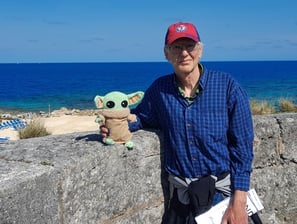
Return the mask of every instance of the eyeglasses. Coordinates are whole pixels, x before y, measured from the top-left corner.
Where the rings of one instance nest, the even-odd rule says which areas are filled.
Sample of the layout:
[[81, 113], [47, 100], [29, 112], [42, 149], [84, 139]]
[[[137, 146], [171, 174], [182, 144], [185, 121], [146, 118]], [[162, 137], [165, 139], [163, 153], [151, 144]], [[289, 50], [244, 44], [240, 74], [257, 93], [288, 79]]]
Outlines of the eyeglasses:
[[192, 44], [182, 45], [176, 45], [176, 44], [168, 46], [168, 49], [174, 54], [179, 54], [183, 52], [183, 50], [185, 50], [189, 53], [194, 51], [198, 45], [197, 43], [190, 43]]

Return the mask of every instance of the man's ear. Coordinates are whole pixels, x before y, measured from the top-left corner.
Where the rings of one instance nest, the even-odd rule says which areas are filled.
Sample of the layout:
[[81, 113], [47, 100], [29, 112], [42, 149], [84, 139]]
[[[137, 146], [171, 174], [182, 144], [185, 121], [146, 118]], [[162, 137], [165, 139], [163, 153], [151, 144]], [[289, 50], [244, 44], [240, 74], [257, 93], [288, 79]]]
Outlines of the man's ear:
[[99, 108], [99, 109], [104, 107], [104, 103], [103, 102], [104, 97], [100, 96], [96, 95], [98, 96], [95, 96], [94, 101], [97, 108]]
[[199, 44], [199, 49], [200, 47], [199, 52], [199, 53], [198, 57], [201, 58], [203, 54], [203, 44]]
[[132, 106], [140, 102], [142, 99], [144, 95], [144, 92], [140, 91], [137, 92], [129, 94], [128, 95], [129, 106]]

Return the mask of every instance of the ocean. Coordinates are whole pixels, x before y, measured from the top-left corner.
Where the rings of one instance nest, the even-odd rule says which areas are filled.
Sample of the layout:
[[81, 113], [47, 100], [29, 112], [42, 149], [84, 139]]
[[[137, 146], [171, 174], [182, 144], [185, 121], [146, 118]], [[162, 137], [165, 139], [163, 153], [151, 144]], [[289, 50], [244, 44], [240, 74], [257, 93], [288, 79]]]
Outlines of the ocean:
[[[60, 109], [60, 108], [65, 107], [69, 109], [96, 109], [93, 100], [95, 95], [104, 95], [110, 91], [118, 90], [128, 94], [140, 90], [144, 92], [156, 78], [166, 74], [172, 73], [172, 68], [170, 64], [166, 62], [124, 62], [122, 63], [40, 63], [0, 64], [0, 75], [1, 79], [0, 84], [0, 110], [8, 111], [31, 112], [36, 112]], [[261, 100], [265, 100], [272, 103], [276, 103], [281, 97], [297, 103], [297, 61], [247, 61], [225, 62], [203, 62], [201, 63], [209, 69], [220, 70], [231, 73], [234, 78], [240, 83], [247, 92], [250, 99]]]

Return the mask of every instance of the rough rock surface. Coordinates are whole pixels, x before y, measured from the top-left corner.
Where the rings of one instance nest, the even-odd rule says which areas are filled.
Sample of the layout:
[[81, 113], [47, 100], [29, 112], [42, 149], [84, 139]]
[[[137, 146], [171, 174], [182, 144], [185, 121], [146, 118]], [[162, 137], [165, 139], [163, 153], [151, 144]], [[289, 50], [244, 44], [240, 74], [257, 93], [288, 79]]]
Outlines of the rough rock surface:
[[255, 136], [254, 151], [255, 157], [253, 166], [252, 183], [252, 187], [254, 187], [262, 200], [265, 208], [262, 213], [261, 216], [265, 224], [272, 223], [270, 224], [297, 223], [297, 199], [296, 195], [297, 189], [296, 177], [297, 171], [297, 114], [291, 113], [293, 114], [281, 114], [265, 116], [254, 116], [254, 124]]
[[[166, 196], [166, 179], [161, 171], [161, 167], [160, 132], [152, 130], [134, 132], [133, 139], [136, 147], [129, 152], [123, 145], [105, 146], [101, 144], [99, 135], [95, 132], [55, 135], [39, 138], [11, 141], [0, 145], [0, 224], [35, 224], [51, 223], [56, 224], [119, 224], [160, 223]], [[296, 177], [297, 169], [297, 114], [278, 114], [266, 116], [254, 116], [255, 138], [254, 151], [255, 157], [254, 161], [251, 187], [255, 188], [265, 208], [260, 215], [264, 223], [278, 224], [289, 223], [296, 223], [297, 217]]]

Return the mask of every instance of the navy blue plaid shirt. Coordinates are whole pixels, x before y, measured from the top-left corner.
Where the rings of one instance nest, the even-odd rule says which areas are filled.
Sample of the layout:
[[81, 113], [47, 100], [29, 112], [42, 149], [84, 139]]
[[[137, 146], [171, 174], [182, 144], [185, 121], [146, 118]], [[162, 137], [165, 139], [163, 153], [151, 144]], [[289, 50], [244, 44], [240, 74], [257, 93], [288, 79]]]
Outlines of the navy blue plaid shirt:
[[250, 182], [250, 174], [252, 170], [253, 150], [253, 140], [254, 136], [253, 131], [252, 117], [248, 98], [245, 92], [235, 80], [228, 74], [215, 71], [209, 71], [205, 67], [198, 86], [200, 91], [196, 98], [190, 102], [183, 97], [176, 84], [174, 74], [167, 75], [159, 78], [148, 88], [142, 101], [136, 109], [132, 110], [139, 118], [142, 127], [156, 128], [162, 130], [164, 134], [164, 161], [165, 169], [170, 173], [174, 175], [186, 178], [193, 178], [211, 174], [218, 176], [227, 171], [231, 173], [232, 190], [248, 190]]

